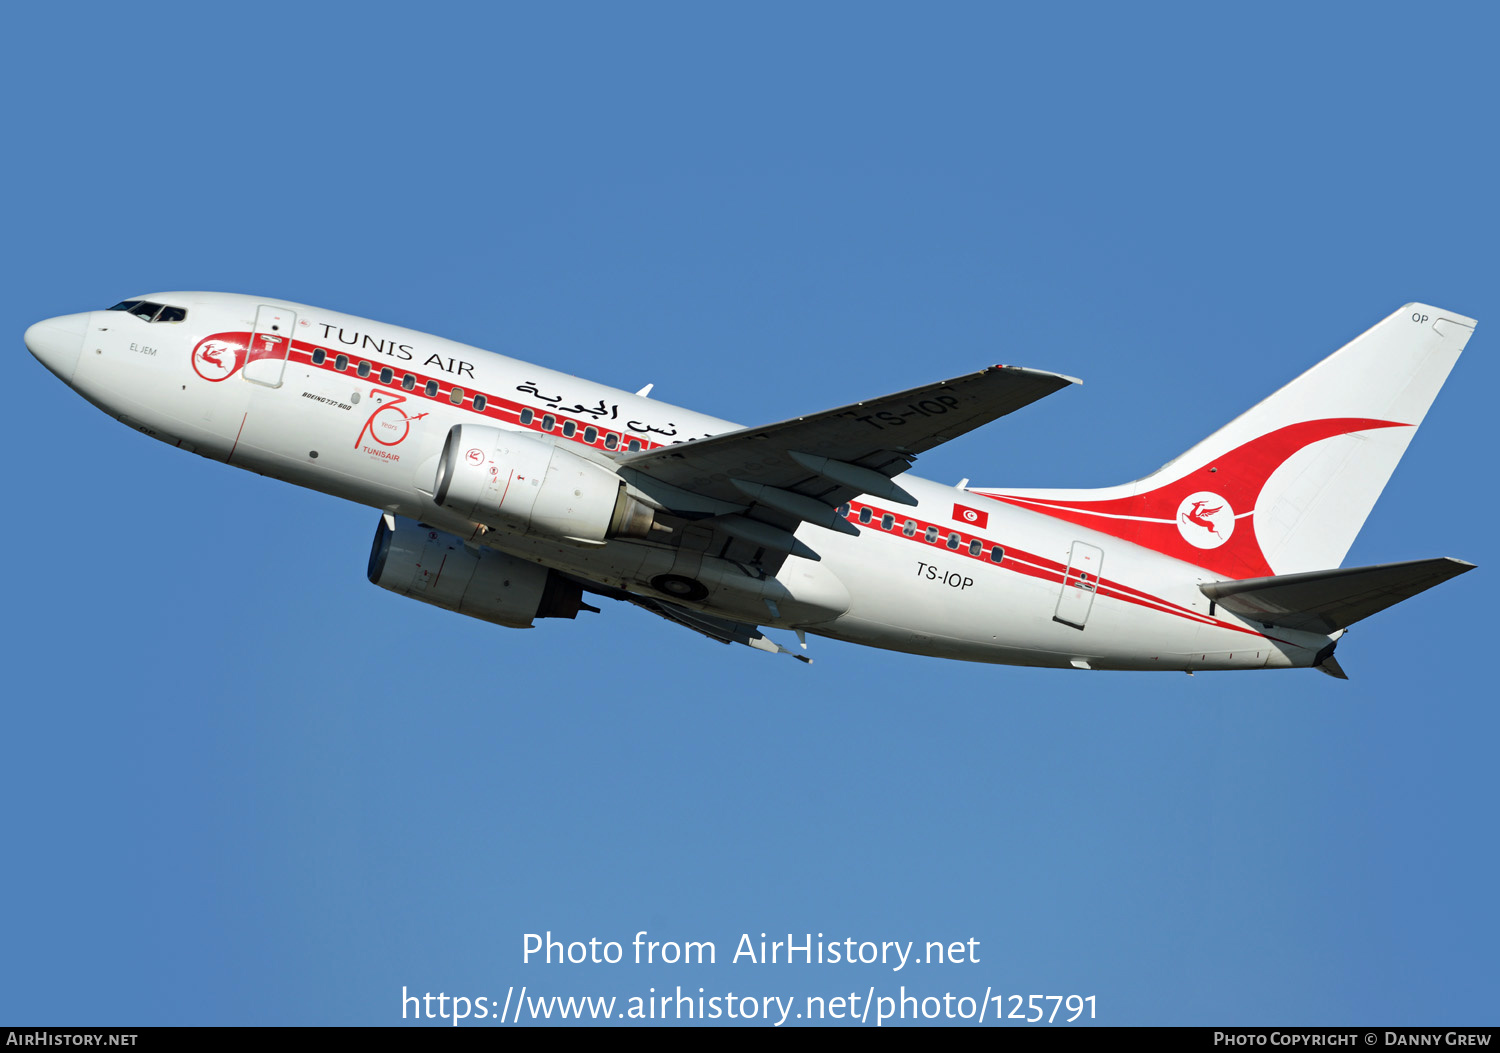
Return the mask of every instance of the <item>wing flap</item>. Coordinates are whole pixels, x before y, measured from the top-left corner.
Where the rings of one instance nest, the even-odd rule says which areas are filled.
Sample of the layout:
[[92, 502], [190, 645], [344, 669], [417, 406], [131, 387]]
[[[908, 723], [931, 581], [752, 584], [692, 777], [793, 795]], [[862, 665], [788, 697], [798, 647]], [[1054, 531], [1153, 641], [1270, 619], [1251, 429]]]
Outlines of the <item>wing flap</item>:
[[1201, 592], [1227, 610], [1261, 623], [1321, 633], [1332, 633], [1468, 571], [1476, 565], [1448, 557], [1369, 566], [1200, 584]]

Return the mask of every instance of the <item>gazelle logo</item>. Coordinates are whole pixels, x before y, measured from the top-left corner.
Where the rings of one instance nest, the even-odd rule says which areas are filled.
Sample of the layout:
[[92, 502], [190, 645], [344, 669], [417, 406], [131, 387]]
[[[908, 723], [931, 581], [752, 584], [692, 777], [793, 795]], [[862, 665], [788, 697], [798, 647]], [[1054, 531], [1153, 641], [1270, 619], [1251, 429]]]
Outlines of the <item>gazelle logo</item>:
[[1214, 492], [1196, 492], [1184, 498], [1177, 511], [1177, 527], [1184, 540], [1198, 549], [1211, 549], [1219, 547], [1229, 540], [1235, 525], [1234, 511], [1227, 500]]
[[220, 382], [232, 375], [243, 363], [245, 352], [243, 344], [227, 340], [222, 337], [210, 337], [200, 342], [195, 348], [192, 355], [192, 365], [196, 373], [204, 379], [213, 382]]

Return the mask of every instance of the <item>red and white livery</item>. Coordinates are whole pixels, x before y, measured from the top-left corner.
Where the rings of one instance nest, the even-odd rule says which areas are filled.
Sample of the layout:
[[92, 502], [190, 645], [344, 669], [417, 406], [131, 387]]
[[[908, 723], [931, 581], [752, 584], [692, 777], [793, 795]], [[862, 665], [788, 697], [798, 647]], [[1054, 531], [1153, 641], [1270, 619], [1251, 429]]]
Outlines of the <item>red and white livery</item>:
[[[368, 576], [382, 588], [511, 628], [594, 610], [584, 594], [632, 602], [709, 638], [802, 657], [807, 633], [900, 651], [973, 661], [1067, 668], [1194, 670], [1311, 667], [1342, 677], [1333, 649], [1348, 625], [1473, 567], [1450, 557], [1342, 569], [1343, 558], [1476, 325], [1470, 318], [1422, 304], [1407, 305], [1158, 471], [1134, 482], [1096, 490], [954, 489], [909, 474], [921, 453], [1076, 382], [1056, 373], [1004, 366], [752, 429], [620, 390], [418, 332], [296, 303], [232, 294], [175, 292], [126, 300], [114, 308], [47, 319], [26, 330], [26, 346], [50, 370], [95, 405], [148, 435], [210, 458], [380, 509]], [[765, 636], [765, 627], [795, 631], [803, 647], [792, 651]]]

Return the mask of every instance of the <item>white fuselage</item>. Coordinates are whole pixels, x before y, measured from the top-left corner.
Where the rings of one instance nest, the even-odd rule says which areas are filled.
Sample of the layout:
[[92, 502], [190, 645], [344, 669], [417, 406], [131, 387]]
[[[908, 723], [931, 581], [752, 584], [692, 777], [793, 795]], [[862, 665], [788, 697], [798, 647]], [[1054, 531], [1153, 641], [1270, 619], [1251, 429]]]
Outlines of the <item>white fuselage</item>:
[[[633, 444], [646, 449], [735, 430], [730, 422], [430, 335], [304, 305], [229, 294], [179, 293], [153, 297], [188, 308], [181, 322], [148, 322], [118, 310], [87, 314], [83, 349], [67, 381], [93, 404], [147, 434], [212, 459], [404, 516], [589, 581], [661, 599], [648, 582], [658, 574], [688, 570], [696, 580], [726, 583], [699, 603], [673, 598], [672, 602], [738, 621], [794, 629], [876, 647], [970, 661], [1100, 669], [1221, 669], [1312, 665], [1331, 637], [1258, 625], [1212, 607], [1197, 585], [1217, 577], [1202, 568], [1050, 516], [906, 474], [897, 482], [919, 502], [914, 508], [871, 497], [850, 501], [846, 517], [861, 529], [857, 537], [806, 524], [796, 534], [823, 557], [820, 563], [789, 556], [771, 584], [746, 591], [742, 576], [714, 555], [647, 540], [613, 540], [591, 547], [490, 530], [481, 537], [472, 523], [435, 504], [432, 494], [439, 453], [452, 426], [472, 422], [544, 435], [608, 466]], [[230, 371], [204, 339], [218, 333], [268, 335], [268, 306], [280, 311], [276, 332], [292, 341], [283, 367], [274, 356]], [[988, 516], [982, 526], [962, 521], [959, 505]], [[1093, 551], [1083, 582], [1067, 569]]]

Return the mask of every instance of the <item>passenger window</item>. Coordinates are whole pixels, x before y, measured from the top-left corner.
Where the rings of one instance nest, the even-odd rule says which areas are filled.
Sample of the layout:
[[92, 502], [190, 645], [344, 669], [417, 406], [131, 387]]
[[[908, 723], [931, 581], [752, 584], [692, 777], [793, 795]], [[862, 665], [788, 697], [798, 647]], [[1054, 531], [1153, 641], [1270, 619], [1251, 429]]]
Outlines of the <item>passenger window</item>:
[[335, 363], [336, 370], [343, 371], [347, 368], [349, 361], [348, 357], [341, 353], [336, 356]]
[[412, 374], [406, 374], [403, 378], [401, 387], [407, 391], [411, 391], [415, 389], [416, 379]]
[[888, 531], [892, 529], [894, 524], [894, 517], [890, 514], [884, 514], [881, 519], [881, 529]]
[[530, 425], [534, 419], [534, 413], [532, 409], [528, 408], [522, 408], [520, 415], [520, 423], [523, 425]]
[[313, 365], [322, 365], [326, 360], [327, 351], [322, 348], [315, 348], [312, 354], [311, 358]]
[[1001, 563], [1004, 558], [1004, 549], [1000, 546], [992, 546], [990, 550], [990, 560], [997, 564]]
[[935, 543], [938, 535], [938, 528], [935, 526], [929, 526], [925, 532], [925, 540], [929, 543]]
[[474, 410], [481, 412], [484, 411], [487, 401], [484, 395], [475, 395], [472, 403]]
[[839, 518], [844, 519], [848, 517], [851, 509], [851, 504], [846, 503], [839, 506], [836, 511]]
[[950, 532], [947, 539], [947, 548], [955, 551], [959, 548], [961, 541], [959, 534], [955, 532]]
[[981, 555], [983, 547], [982, 542], [976, 539], [970, 542], [969, 549], [969, 554], [976, 557]]
[[870, 508], [866, 507], [861, 509], [858, 517], [861, 524], [869, 524], [874, 516]]
[[596, 427], [590, 426], [585, 428], [583, 438], [585, 443], [592, 445], [597, 441], [598, 435], [598, 431]]
[[556, 424], [555, 416], [548, 414], [543, 416], [541, 423], [541, 430], [551, 432]]
[[465, 399], [464, 390], [460, 387], [454, 386], [450, 391], [449, 400], [452, 405], [461, 405]]
[[917, 528], [917, 524], [911, 520], [906, 520], [902, 531], [904, 536], [910, 538], [915, 536]]
[[569, 438], [573, 437], [577, 429], [576, 422], [569, 420], [564, 423], [562, 431], [563, 435]]
[[389, 367], [383, 367], [380, 372], [379, 377], [379, 382], [384, 385], [391, 385], [394, 375], [393, 370]]
[[371, 372], [371, 364], [367, 361], [361, 361], [358, 366], [357, 371], [357, 375], [362, 378], [368, 378]]
[[427, 397], [435, 397], [438, 392], [438, 383], [434, 380], [430, 380], [425, 383], [424, 392]]
[[605, 445], [607, 449], [614, 450], [619, 446], [619, 436], [615, 433], [607, 433], [605, 440]]
[[643, 448], [640, 440], [633, 438], [628, 441], [627, 448], [629, 452], [638, 452]]

